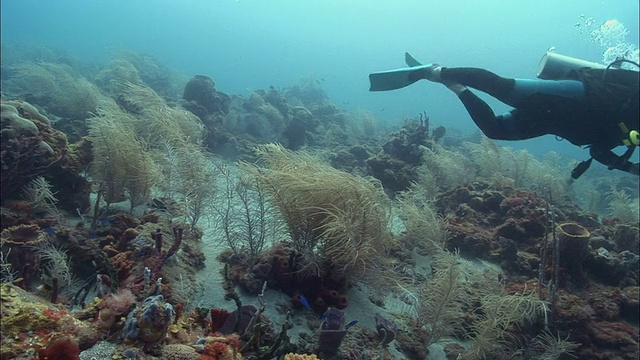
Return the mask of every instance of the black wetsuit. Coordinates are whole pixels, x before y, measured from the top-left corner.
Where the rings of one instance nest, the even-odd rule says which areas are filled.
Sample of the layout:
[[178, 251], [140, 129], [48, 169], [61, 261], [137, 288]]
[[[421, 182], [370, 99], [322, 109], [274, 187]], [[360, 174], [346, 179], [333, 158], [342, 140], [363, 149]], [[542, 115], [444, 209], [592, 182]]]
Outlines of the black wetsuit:
[[617, 169], [637, 174], [639, 166], [628, 161], [628, 156], [619, 156], [611, 151], [615, 147], [623, 145], [623, 140], [627, 139], [631, 130], [639, 130], [639, 84], [637, 71], [613, 69], [608, 70], [605, 78], [602, 70], [583, 70], [573, 72], [568, 80], [531, 80], [504, 78], [486, 70], [475, 68], [442, 68], [441, 77], [443, 81], [461, 84], [484, 92], [513, 107], [509, 113], [496, 116], [488, 104], [468, 90], [459, 94], [460, 99], [476, 124], [485, 135], [492, 139], [505, 140], [517, 140], [528, 139], [548, 134], [553, 134], [580, 146], [589, 145], [591, 157], [612, 169]]

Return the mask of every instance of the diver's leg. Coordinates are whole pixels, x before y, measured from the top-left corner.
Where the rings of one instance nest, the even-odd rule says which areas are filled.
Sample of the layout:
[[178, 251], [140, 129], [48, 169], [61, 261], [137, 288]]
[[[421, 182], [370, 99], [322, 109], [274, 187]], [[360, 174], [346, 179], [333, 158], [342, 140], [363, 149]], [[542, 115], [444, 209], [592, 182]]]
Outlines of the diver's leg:
[[478, 68], [443, 68], [441, 69], [440, 76], [443, 82], [450, 82], [457, 83], [468, 86], [486, 93], [500, 100], [508, 97], [510, 93], [514, 88], [515, 84], [515, 79], [505, 78], [486, 70]]
[[583, 100], [584, 96], [584, 87], [581, 81], [573, 80], [551, 80], [529, 79], [519, 79], [505, 78], [486, 70], [478, 68], [442, 68], [434, 68], [428, 79], [445, 83], [457, 83], [477, 89], [490, 95], [510, 106], [517, 107], [521, 101], [526, 99], [535, 94], [541, 94], [562, 97], [575, 100]]
[[491, 139], [504, 140], [517, 140], [528, 139], [543, 135], [547, 133], [545, 124], [539, 119], [531, 119], [525, 111], [516, 109], [503, 115], [496, 116], [488, 104], [474, 94], [463, 85], [450, 83], [446, 86], [455, 93], [456, 93], [470, 115], [473, 121], [484, 134]]

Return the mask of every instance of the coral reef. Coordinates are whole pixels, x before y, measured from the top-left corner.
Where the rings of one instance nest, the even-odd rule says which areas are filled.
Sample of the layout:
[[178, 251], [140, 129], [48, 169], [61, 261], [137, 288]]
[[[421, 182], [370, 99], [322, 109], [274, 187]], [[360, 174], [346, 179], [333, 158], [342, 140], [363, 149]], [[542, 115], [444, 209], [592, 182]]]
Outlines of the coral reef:
[[[553, 275], [552, 260], [550, 255], [544, 263], [541, 256], [546, 243], [550, 248], [552, 241], [544, 241], [545, 237], [551, 236], [553, 228], [548, 223], [548, 216], [552, 216], [558, 227], [556, 231], [559, 257], [557, 300], [549, 302], [555, 328], [562, 334], [571, 334], [568, 339], [589, 345], [576, 348], [573, 352], [582, 359], [600, 358], [591, 351], [591, 346], [616, 350], [600, 350], [605, 352], [613, 351], [631, 358], [637, 354], [637, 350], [629, 350], [638, 344], [638, 332], [627, 324], [620, 304], [626, 304], [628, 297], [620, 297], [621, 290], [609, 288], [610, 285], [621, 286], [625, 294], [629, 294], [638, 283], [638, 272], [627, 265], [623, 265], [625, 251], [617, 247], [611, 236], [612, 232], [611, 225], [595, 221], [596, 216], [585, 213], [562, 198], [553, 208], [552, 214], [546, 201], [533, 192], [518, 191], [508, 187], [498, 190], [480, 182], [455, 188], [443, 194], [436, 204], [440, 212], [450, 214], [447, 227], [451, 235], [447, 247], [456, 248], [469, 256], [500, 263], [505, 274], [499, 275], [506, 286], [506, 291], [511, 294], [522, 293], [527, 287], [537, 289], [543, 295], [554, 291], [546, 285], [540, 286], [536, 274], [542, 271], [546, 278]], [[609, 336], [613, 328], [618, 329], [617, 336]], [[587, 329], [579, 334], [570, 329]], [[637, 249], [634, 254], [628, 258], [638, 259]]]
[[[244, 96], [223, 94], [209, 75], [178, 78], [151, 57], [121, 52], [115, 60], [89, 77], [91, 69], [74, 70], [73, 62], [49, 55], [44, 62], [2, 64], [2, 182], [0, 250], [2, 358], [193, 359], [424, 359], [442, 344], [447, 358], [560, 358], [573, 356], [588, 360], [638, 358], [639, 267], [636, 181], [609, 175], [582, 189], [590, 173], [568, 188], [559, 154], [552, 154], [540, 162], [529, 152], [502, 147], [483, 137], [468, 138], [440, 127], [431, 129], [426, 112], [389, 134], [380, 133], [384, 125], [365, 109], [354, 115], [331, 102], [318, 79], [306, 78], [293, 87], [258, 89]], [[590, 192], [585, 212], [564, 195]], [[218, 264], [224, 261], [223, 284], [213, 281]], [[239, 167], [224, 161], [248, 160]], [[233, 308], [213, 298], [233, 301]], [[208, 294], [196, 302], [194, 293]], [[194, 279], [202, 271], [203, 284]], [[608, 217], [589, 212], [596, 209]]]

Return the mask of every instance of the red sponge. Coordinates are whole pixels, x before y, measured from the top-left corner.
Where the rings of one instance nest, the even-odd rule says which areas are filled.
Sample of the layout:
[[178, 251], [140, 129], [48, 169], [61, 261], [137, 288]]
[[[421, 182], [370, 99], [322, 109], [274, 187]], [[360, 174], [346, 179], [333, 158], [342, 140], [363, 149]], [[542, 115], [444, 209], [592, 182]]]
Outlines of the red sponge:
[[80, 355], [80, 349], [78, 345], [74, 342], [67, 338], [63, 340], [59, 340], [54, 343], [50, 345], [45, 349], [38, 350], [38, 355], [40, 360], [80, 360], [79, 353]]

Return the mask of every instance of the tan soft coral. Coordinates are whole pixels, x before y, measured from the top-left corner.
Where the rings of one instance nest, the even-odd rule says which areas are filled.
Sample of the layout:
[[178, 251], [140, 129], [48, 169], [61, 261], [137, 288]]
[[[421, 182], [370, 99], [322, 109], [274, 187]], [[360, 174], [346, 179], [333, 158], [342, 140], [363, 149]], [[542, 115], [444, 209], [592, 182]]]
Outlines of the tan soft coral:
[[384, 262], [383, 254], [390, 238], [388, 227], [389, 221], [387, 198], [381, 186], [375, 181], [347, 173], [334, 168], [309, 155], [293, 152], [273, 143], [259, 147], [258, 154], [267, 165], [266, 167], [244, 166], [245, 169], [252, 173], [279, 210], [286, 224], [297, 251], [304, 254], [316, 253], [320, 255], [320, 263], [328, 264], [332, 272], [339, 275], [366, 280], [376, 277], [376, 272]]

